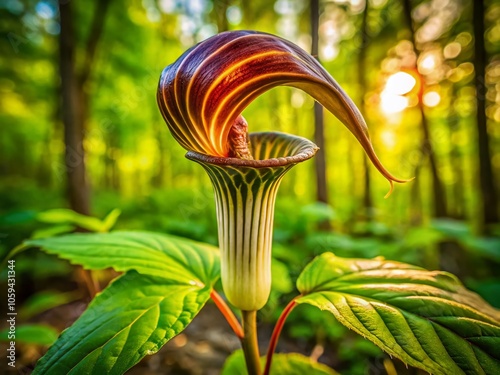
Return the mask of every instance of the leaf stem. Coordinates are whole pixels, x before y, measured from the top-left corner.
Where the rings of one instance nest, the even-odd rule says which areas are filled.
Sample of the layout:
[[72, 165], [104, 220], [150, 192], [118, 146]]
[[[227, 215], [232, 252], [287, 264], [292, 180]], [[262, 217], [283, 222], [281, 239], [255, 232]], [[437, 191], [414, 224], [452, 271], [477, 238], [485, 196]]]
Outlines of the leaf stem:
[[257, 336], [256, 321], [257, 310], [249, 311], [242, 310], [244, 336], [241, 340], [243, 350], [246, 362], [246, 365], [249, 375], [261, 375], [260, 358]]
[[272, 358], [277, 345], [278, 340], [285, 322], [288, 316], [293, 309], [297, 305], [295, 300], [301, 296], [297, 296], [292, 300], [289, 303], [285, 308], [281, 314], [274, 328], [269, 345], [267, 354], [265, 367], [263, 375], [269, 375], [270, 370], [272, 361]]
[[221, 296], [213, 288], [210, 295], [210, 296], [227, 321], [230, 326], [238, 338], [243, 339], [244, 335], [242, 327], [233, 312], [229, 307]]
[[100, 290], [100, 287], [96, 280], [93, 276], [91, 270], [84, 269], [82, 266], [81, 268], [79, 268], [78, 274], [86, 288], [88, 292], [90, 299], [93, 299]]

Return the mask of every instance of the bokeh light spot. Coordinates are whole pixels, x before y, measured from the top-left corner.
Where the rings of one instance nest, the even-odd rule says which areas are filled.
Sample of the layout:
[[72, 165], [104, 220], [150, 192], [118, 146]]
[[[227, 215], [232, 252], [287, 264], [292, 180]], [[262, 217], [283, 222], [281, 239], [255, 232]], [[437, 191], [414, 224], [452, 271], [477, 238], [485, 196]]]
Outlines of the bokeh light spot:
[[415, 78], [411, 75], [405, 72], [397, 72], [389, 77], [386, 84], [384, 91], [394, 94], [399, 95], [403, 95], [411, 91], [415, 87], [416, 83]]
[[427, 92], [423, 97], [423, 102], [426, 106], [430, 107], [434, 107], [438, 105], [440, 103], [441, 99], [440, 94], [434, 91], [429, 91], [431, 92]]

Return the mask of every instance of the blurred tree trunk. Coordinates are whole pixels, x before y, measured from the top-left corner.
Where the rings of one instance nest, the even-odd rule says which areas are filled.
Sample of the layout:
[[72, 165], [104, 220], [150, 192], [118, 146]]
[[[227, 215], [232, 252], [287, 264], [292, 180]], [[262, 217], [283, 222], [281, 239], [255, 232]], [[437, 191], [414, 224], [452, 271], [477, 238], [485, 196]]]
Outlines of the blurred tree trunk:
[[[40, 158], [37, 167], [36, 174], [36, 178], [39, 182], [41, 186], [45, 187], [49, 187], [51, 183], [51, 176], [52, 152], [46, 152], [43, 158]], [[53, 137], [51, 129], [47, 129], [46, 133], [44, 137], [44, 141], [43, 141], [47, 148], [48, 148], [51, 142]]]
[[484, 0], [473, 0], [473, 7], [474, 39], [474, 62], [476, 82], [476, 114], [478, 137], [479, 165], [479, 178], [482, 201], [482, 225], [481, 232], [486, 232], [488, 225], [499, 221], [498, 206], [498, 200], [494, 184], [493, 173], [487, 128], [487, 121], [485, 109], [486, 105], [486, 91], [485, 70], [487, 59], [484, 37], [485, 28], [484, 23]]
[[227, 18], [227, 12], [229, 5], [229, 1], [214, 1], [214, 7], [216, 22], [218, 28], [218, 32], [222, 32], [227, 31], [229, 30], [229, 26]]
[[67, 192], [71, 209], [83, 214], [90, 214], [90, 190], [86, 174], [84, 143], [85, 124], [88, 118], [89, 97], [84, 88], [92, 69], [98, 42], [103, 28], [105, 15], [111, 0], [102, 0], [97, 3], [86, 48], [82, 69], [78, 71], [75, 58], [75, 43], [73, 7], [73, 2], [59, 2], [60, 23], [61, 27], [59, 39], [59, 64], [61, 83], [62, 111], [62, 118], [64, 126], [65, 156], [65, 165], [67, 177]]
[[[429, 161], [431, 171], [433, 206], [433, 216], [437, 218], [442, 218], [447, 217], [447, 213], [446, 196], [443, 184], [439, 176], [435, 152], [432, 143], [428, 120], [426, 116], [423, 101], [423, 95], [425, 88], [425, 80], [422, 76], [420, 90], [418, 94], [418, 107], [421, 117], [421, 126], [423, 135], [421, 149], [423, 157], [427, 156]], [[449, 241], [443, 241], [438, 244], [439, 264], [439, 268], [453, 273], [460, 276], [467, 267], [462, 263], [466, 261], [462, 250], [458, 248], [456, 243]], [[403, 0], [403, 11], [406, 23], [410, 31], [411, 41], [418, 60], [420, 52], [417, 47], [415, 34], [415, 30], [411, 14], [412, 8], [409, 0]]]
[[408, 205], [409, 205], [410, 219], [410, 225], [414, 226], [418, 226], [422, 225], [423, 220], [422, 209], [422, 196], [420, 180], [420, 175], [421, 167], [417, 164], [414, 171], [414, 175], [415, 179], [414, 183], [412, 183], [409, 196], [410, 201]]
[[116, 158], [117, 160], [116, 154], [119, 147], [119, 142], [118, 137], [116, 133], [113, 129], [108, 129], [104, 134], [106, 145], [106, 151], [104, 156], [105, 178], [105, 184], [106, 188], [117, 191], [120, 189], [120, 175], [119, 171], [117, 167]]
[[[319, 150], [314, 159], [315, 163], [316, 177], [316, 184], [317, 190], [316, 195], [317, 201], [328, 204], [328, 191], [326, 169], [325, 142], [324, 135], [324, 127], [323, 108], [316, 100], [314, 103], [314, 140], [319, 149]], [[319, 42], [319, 0], [311, 0], [310, 11], [311, 27], [312, 45], [311, 54], [319, 60], [318, 50]], [[329, 229], [329, 223], [325, 223], [320, 226], [324, 229]]]
[[77, 74], [75, 67], [75, 40], [73, 26], [73, 21], [72, 2], [63, 3], [59, 1], [60, 23], [61, 27], [60, 34], [60, 65], [62, 108], [62, 118], [64, 126], [65, 158], [65, 164], [67, 176], [67, 191], [70, 205], [72, 209], [80, 213], [89, 215], [90, 211], [90, 194], [85, 169], [85, 164], [83, 144], [83, 117], [84, 111], [83, 107], [84, 103]]
[[157, 166], [157, 174], [153, 175], [151, 183], [154, 187], [159, 189], [164, 187], [164, 180], [167, 167], [166, 159], [168, 154], [168, 150], [166, 146], [166, 141], [164, 135], [164, 128], [157, 126], [156, 137], [158, 144], [159, 159]]
[[[464, 203], [465, 199], [463, 190], [464, 184], [463, 157], [460, 145], [453, 141], [451, 142], [450, 157], [450, 164], [455, 176], [452, 193], [453, 199], [453, 204], [449, 206], [449, 210], [448, 214], [452, 216], [453, 218], [463, 220], [465, 215], [465, 207]], [[454, 135], [459, 134], [460, 128], [460, 118], [453, 106], [451, 106], [448, 115], [448, 121], [450, 133], [449, 139], [453, 140]], [[453, 83], [450, 95], [451, 99], [451, 103], [454, 103], [457, 98], [457, 87]]]
[[[361, 38], [360, 50], [358, 56], [358, 82], [360, 93], [359, 104], [360, 102], [360, 109], [363, 117], [366, 117], [366, 108], [365, 95], [367, 91], [366, 75], [367, 69], [366, 59], [368, 44], [368, 36], [367, 23], [369, 7], [369, 1], [366, 0], [365, 8], [362, 15], [362, 23], [360, 32]], [[364, 182], [363, 203], [366, 220], [371, 220], [371, 210], [373, 205], [371, 195], [371, 187], [369, 163], [366, 154], [363, 155], [364, 175]]]
[[[432, 183], [432, 189], [434, 204], [434, 217], [447, 217], [446, 202], [446, 197], [443, 185], [438, 173], [436, 157], [432, 144], [429, 126], [422, 98], [425, 86], [425, 82], [422, 77], [421, 83], [422, 82], [419, 94], [418, 108], [421, 116], [421, 125], [423, 136], [421, 150], [424, 156], [428, 156], [431, 171]], [[416, 44], [415, 31], [411, 14], [412, 8], [409, 0], [403, 0], [403, 11], [406, 23], [410, 31], [411, 39], [418, 61], [419, 52]]]
[[253, 11], [252, 7], [252, 3], [249, 1], [243, 1], [239, 4], [241, 4], [241, 8], [243, 17], [242, 18], [242, 22], [243, 26], [249, 25], [253, 25], [254, 23], [254, 16], [252, 12]]

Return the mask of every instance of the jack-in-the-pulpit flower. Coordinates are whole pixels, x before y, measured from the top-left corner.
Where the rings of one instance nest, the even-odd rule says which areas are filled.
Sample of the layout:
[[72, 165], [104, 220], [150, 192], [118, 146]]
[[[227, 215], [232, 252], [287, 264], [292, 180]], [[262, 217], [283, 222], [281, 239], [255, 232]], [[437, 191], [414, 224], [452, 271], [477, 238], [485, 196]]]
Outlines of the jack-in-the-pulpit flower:
[[365, 122], [353, 102], [328, 73], [314, 58], [293, 43], [273, 35], [250, 31], [234, 31], [221, 33], [202, 42], [187, 51], [175, 62], [164, 69], [160, 79], [157, 95], [160, 110], [173, 136], [188, 152], [186, 156], [202, 165], [208, 173], [215, 190], [221, 263], [222, 285], [228, 300], [237, 308], [248, 311], [257, 310], [264, 306], [269, 296], [271, 281], [271, 248], [274, 207], [277, 189], [283, 176], [292, 166], [313, 156], [318, 148], [313, 143], [303, 138], [277, 132], [248, 134], [246, 121], [240, 114], [257, 96], [278, 85], [294, 86], [309, 94], [337, 117], [358, 140], [375, 166], [390, 182], [406, 182], [392, 176], [382, 165], [372, 147]]

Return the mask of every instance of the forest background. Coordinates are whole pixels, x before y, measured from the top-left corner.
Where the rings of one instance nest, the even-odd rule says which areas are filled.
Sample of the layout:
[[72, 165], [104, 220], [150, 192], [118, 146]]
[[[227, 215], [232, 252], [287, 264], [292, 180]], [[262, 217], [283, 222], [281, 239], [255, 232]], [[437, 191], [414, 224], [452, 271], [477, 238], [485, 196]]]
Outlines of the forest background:
[[[283, 181], [277, 203], [274, 243], [276, 292], [259, 319], [273, 322], [301, 267], [317, 254], [330, 250], [340, 256], [369, 258], [379, 256], [452, 272], [496, 307], [500, 307], [500, 226], [499, 221], [500, 149], [500, 1], [492, 0], [275, 0], [141, 0], [61, 1], [5, 0], [0, 5], [2, 59], [0, 63], [0, 251], [3, 255], [29, 236], [41, 237], [83, 228], [82, 217], [60, 209], [69, 208], [80, 214], [103, 218], [112, 211], [117, 218], [115, 229], [142, 229], [173, 234], [215, 244], [217, 237], [213, 191], [203, 169], [184, 158], [185, 152], [171, 136], [158, 110], [155, 95], [160, 72], [190, 46], [222, 31], [240, 29], [252, 29], [276, 34], [292, 41], [313, 54], [356, 102], [366, 118], [375, 149], [388, 169], [400, 178], [417, 177], [414, 181], [398, 186], [388, 199], [382, 199], [389, 188], [386, 181], [368, 164], [361, 148], [344, 127], [300, 90], [284, 87], [271, 90], [252, 103], [243, 113], [252, 131], [273, 130], [297, 134], [314, 140], [323, 150], [314, 161], [297, 166]], [[87, 289], [81, 286], [81, 275], [64, 262], [33, 250], [18, 258], [18, 304], [39, 307], [26, 315], [25, 323], [43, 322], [49, 310], [88, 301]], [[289, 338], [303, 337], [311, 347], [337, 344], [350, 335], [331, 321], [331, 329], [321, 328], [319, 315], [304, 310], [289, 329]], [[362, 374], [386, 358], [377, 350], [353, 339], [354, 347], [329, 362], [334, 367]], [[25, 352], [27, 365], [45, 350], [27, 340]], [[69, 322], [61, 322], [54, 327], [60, 331]], [[103, 275], [99, 289], [110, 276]], [[319, 323], [308, 329], [304, 322]]]

